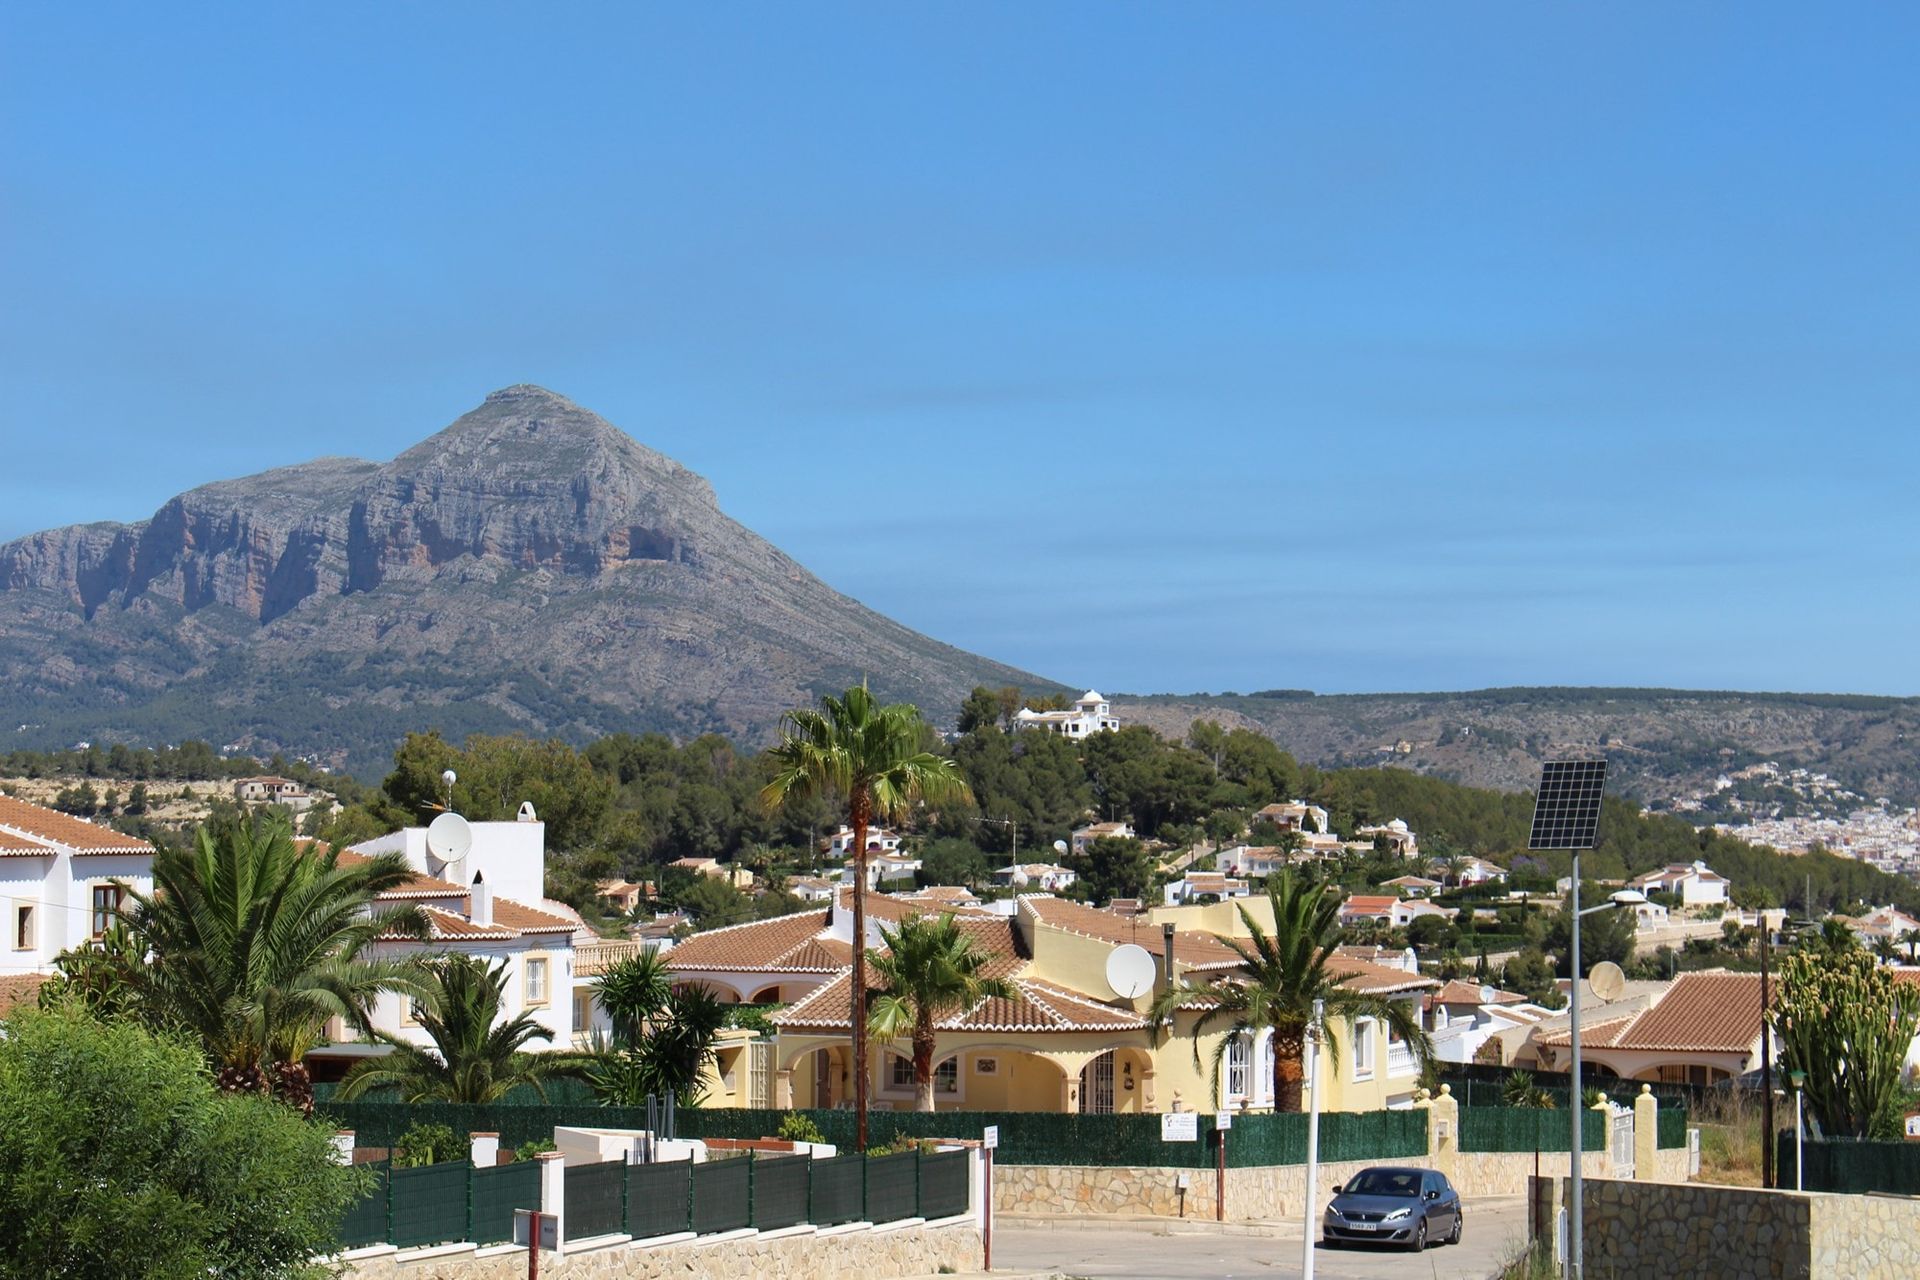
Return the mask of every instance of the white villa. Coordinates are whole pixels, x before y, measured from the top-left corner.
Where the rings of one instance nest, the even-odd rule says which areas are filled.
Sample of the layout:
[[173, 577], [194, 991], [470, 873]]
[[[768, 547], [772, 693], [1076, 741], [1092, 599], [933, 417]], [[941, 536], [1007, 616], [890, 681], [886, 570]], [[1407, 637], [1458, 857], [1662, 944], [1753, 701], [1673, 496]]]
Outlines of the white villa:
[[[891, 853], [897, 850], [901, 842], [900, 834], [878, 825], [869, 827], [867, 834], [867, 852], [872, 853]], [[850, 826], [842, 825], [826, 840], [824, 852], [836, 856], [849, 856], [855, 852], [856, 834]]]
[[1330, 835], [1329, 816], [1326, 809], [1297, 800], [1287, 802], [1268, 804], [1255, 812], [1252, 819], [1254, 823], [1267, 822], [1284, 831], [1314, 832]]
[[1077, 874], [1071, 869], [1053, 864], [1021, 864], [997, 869], [993, 873], [994, 884], [1049, 893], [1064, 889], [1076, 882]]
[[305, 812], [314, 805], [314, 796], [298, 781], [277, 776], [258, 776], [236, 780], [232, 787], [236, 802], [284, 805], [296, 814]]
[[[606, 1016], [592, 1000], [591, 981], [615, 960], [640, 950], [640, 942], [598, 939], [569, 906], [545, 897], [544, 824], [532, 818], [530, 806], [518, 822], [471, 822], [472, 848], [457, 861], [445, 861], [428, 850], [425, 828], [410, 828], [358, 844], [342, 853], [343, 860], [397, 851], [416, 872], [414, 878], [381, 896], [384, 903], [418, 905], [427, 916], [430, 933], [425, 939], [390, 936], [375, 944], [378, 954], [462, 953], [506, 964], [507, 980], [503, 1019], [529, 1011], [550, 1034], [529, 1047], [571, 1047], [595, 1030], [608, 1030]], [[429, 1039], [414, 1019], [410, 1001], [392, 992], [378, 998], [371, 1015], [375, 1027], [424, 1044]], [[346, 1039], [345, 1028], [335, 1027], [335, 1041]]]
[[4, 907], [5, 938], [0, 939], [0, 975], [42, 975], [54, 973], [53, 963], [60, 953], [102, 936], [118, 918], [127, 889], [151, 893], [153, 847], [145, 841], [58, 811], [0, 794], [0, 906]]
[[1112, 714], [1109, 702], [1096, 691], [1090, 690], [1077, 699], [1072, 710], [1039, 712], [1023, 707], [1015, 718], [1016, 726], [1022, 728], [1038, 728], [1076, 738], [1103, 731], [1118, 731], [1121, 722]]
[[1084, 854], [1092, 840], [1104, 838], [1135, 839], [1136, 832], [1129, 822], [1120, 821], [1091, 823], [1072, 830], [1070, 846], [1073, 853]]
[[1672, 864], [1631, 879], [1627, 887], [1648, 894], [1664, 891], [1676, 895], [1683, 906], [1725, 905], [1729, 900], [1729, 881], [1706, 867], [1703, 862], [1696, 861], [1690, 864]]
[[1384, 844], [1390, 851], [1403, 857], [1413, 857], [1419, 853], [1416, 837], [1404, 820], [1396, 818], [1385, 824], [1358, 827], [1355, 834], [1357, 841], [1369, 848]]

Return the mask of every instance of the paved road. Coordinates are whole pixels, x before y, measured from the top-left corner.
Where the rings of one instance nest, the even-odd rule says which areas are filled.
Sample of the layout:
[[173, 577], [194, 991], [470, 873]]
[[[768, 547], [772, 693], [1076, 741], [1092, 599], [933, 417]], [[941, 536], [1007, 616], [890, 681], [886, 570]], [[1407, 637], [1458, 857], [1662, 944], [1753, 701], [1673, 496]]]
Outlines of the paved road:
[[[1302, 1275], [1300, 1227], [1290, 1224], [1250, 1227], [1193, 1222], [1164, 1225], [1145, 1220], [1103, 1221], [1096, 1219], [1029, 1221], [1003, 1219], [995, 1223], [995, 1270], [1033, 1274], [1133, 1280], [1232, 1280], [1243, 1277], [1282, 1278]], [[1519, 1196], [1468, 1201], [1461, 1245], [1432, 1247], [1420, 1256], [1381, 1249], [1316, 1250], [1315, 1274], [1318, 1280], [1484, 1280], [1520, 1250], [1525, 1237], [1525, 1205]]]

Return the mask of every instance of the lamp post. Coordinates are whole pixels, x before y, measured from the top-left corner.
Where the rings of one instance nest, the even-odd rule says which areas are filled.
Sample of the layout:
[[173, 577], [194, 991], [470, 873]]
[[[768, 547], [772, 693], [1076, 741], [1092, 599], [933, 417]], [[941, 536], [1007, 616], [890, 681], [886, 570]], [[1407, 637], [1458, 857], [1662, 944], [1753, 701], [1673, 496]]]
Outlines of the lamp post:
[[1803, 1174], [1804, 1164], [1803, 1091], [1806, 1075], [1805, 1070], [1795, 1069], [1788, 1073], [1795, 1092], [1796, 1168], [1795, 1191], [1804, 1190]]
[[1582, 1083], [1582, 1062], [1579, 1031], [1581, 972], [1580, 922], [1583, 917], [1619, 908], [1627, 904], [1614, 901], [1583, 910], [1579, 906], [1579, 852], [1575, 850], [1572, 857], [1571, 924], [1570, 1040], [1572, 1060], [1569, 1093], [1569, 1109], [1571, 1116], [1571, 1199], [1567, 1273], [1570, 1280], [1579, 1280], [1583, 1273], [1583, 1126], [1585, 1110]]
[[1303, 1246], [1303, 1280], [1314, 1280], [1318, 1210], [1317, 1196], [1318, 1133], [1321, 1095], [1319, 1049], [1322, 1032], [1324, 1001], [1317, 998], [1313, 1003], [1312, 1019], [1307, 1029], [1306, 1044], [1305, 1076], [1309, 1097], [1308, 1139], [1305, 1184], [1305, 1228]]

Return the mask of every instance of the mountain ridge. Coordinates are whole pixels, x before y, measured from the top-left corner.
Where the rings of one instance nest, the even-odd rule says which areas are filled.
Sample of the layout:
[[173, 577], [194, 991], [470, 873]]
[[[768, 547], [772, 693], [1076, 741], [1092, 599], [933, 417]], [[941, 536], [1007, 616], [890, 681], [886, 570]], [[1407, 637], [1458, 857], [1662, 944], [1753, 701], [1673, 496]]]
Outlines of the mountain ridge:
[[878, 693], [916, 701], [944, 721], [975, 682], [1055, 689], [1053, 683], [920, 635], [835, 591], [773, 545], [726, 516], [707, 480], [557, 393], [523, 383], [491, 393], [480, 405], [385, 463], [329, 457], [199, 486], [169, 499], [146, 522], [98, 522], [33, 533], [0, 547], [0, 714], [19, 724], [7, 746], [66, 745], [74, 736], [167, 741], [195, 735], [258, 752], [279, 750], [375, 768], [405, 729], [438, 726], [457, 734], [480, 728], [577, 737], [636, 727], [765, 738], [783, 710], [869, 675]]

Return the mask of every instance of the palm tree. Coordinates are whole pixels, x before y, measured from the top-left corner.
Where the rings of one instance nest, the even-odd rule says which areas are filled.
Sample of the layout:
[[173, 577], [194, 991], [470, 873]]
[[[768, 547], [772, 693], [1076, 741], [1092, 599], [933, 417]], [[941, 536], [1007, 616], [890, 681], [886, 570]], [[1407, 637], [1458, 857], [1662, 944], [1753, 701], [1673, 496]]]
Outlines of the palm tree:
[[1920, 955], [1920, 929], [1911, 929], [1903, 932], [1900, 939], [1902, 944], [1906, 949], [1910, 962]]
[[604, 1105], [643, 1106], [648, 1096], [672, 1092], [683, 1105], [698, 1105], [701, 1095], [700, 1080], [731, 1009], [708, 990], [691, 986], [674, 989], [667, 966], [656, 948], [649, 947], [614, 964], [595, 984], [599, 1001], [609, 1014], [613, 1032], [611, 1045], [599, 1045], [587, 1077]]
[[1874, 939], [1871, 948], [1872, 952], [1881, 963], [1891, 965], [1899, 958], [1900, 952], [1899, 945], [1891, 936], [1883, 934]]
[[973, 938], [961, 931], [950, 913], [940, 916], [913, 915], [904, 920], [897, 931], [881, 930], [887, 950], [872, 957], [872, 966], [881, 983], [872, 1004], [870, 1032], [877, 1040], [911, 1039], [917, 1111], [934, 1112], [935, 1025], [943, 1017], [968, 1009], [988, 998], [1012, 998], [1017, 993], [1010, 983], [982, 972], [993, 957], [977, 948]]
[[792, 799], [817, 799], [831, 793], [843, 798], [854, 839], [851, 1030], [853, 1050], [857, 1148], [866, 1149], [869, 1080], [867, 1073], [865, 894], [867, 890], [867, 834], [873, 819], [899, 820], [917, 800], [935, 803], [970, 798], [970, 792], [953, 762], [920, 748], [924, 723], [917, 708], [907, 704], [879, 705], [864, 684], [848, 689], [842, 697], [822, 696], [820, 710], [795, 709], [784, 716], [781, 741], [769, 753], [777, 771], [760, 795], [770, 810]]
[[1339, 1045], [1333, 1023], [1370, 1017], [1380, 1021], [1411, 1047], [1423, 1071], [1433, 1063], [1433, 1046], [1411, 1002], [1388, 1000], [1352, 989], [1352, 975], [1332, 971], [1338, 933], [1339, 898], [1316, 881], [1299, 879], [1289, 869], [1269, 878], [1267, 892], [1276, 925], [1269, 935], [1243, 906], [1239, 909], [1250, 940], [1224, 939], [1242, 958], [1241, 973], [1201, 984], [1188, 981], [1175, 984], [1155, 1001], [1154, 1016], [1164, 1024], [1181, 1006], [1198, 1001], [1206, 1007], [1195, 1025], [1194, 1056], [1198, 1064], [1200, 1036], [1219, 1018], [1229, 1019], [1229, 1026], [1213, 1052], [1215, 1079], [1234, 1037], [1270, 1028], [1274, 1050], [1274, 1093], [1277, 1111], [1298, 1111], [1301, 1107], [1307, 1034], [1316, 1000], [1323, 1001], [1327, 1022], [1324, 1037], [1334, 1069], [1339, 1069]]
[[363, 958], [367, 946], [382, 935], [424, 933], [425, 921], [416, 906], [374, 910], [377, 895], [406, 881], [413, 873], [398, 852], [345, 862], [328, 846], [297, 847], [285, 815], [202, 826], [191, 848], [159, 850], [152, 860], [153, 894], [133, 893], [127, 923], [135, 941], [152, 959], [138, 976], [143, 1014], [157, 1025], [172, 1026], [199, 1040], [214, 1067], [220, 1087], [231, 1092], [268, 1092], [311, 1111], [311, 1084], [302, 1060], [335, 1016], [364, 1029], [369, 1005], [380, 991], [413, 989], [407, 971], [395, 962]]
[[373, 1037], [393, 1050], [387, 1057], [361, 1060], [343, 1079], [338, 1096], [345, 1102], [375, 1088], [395, 1088], [403, 1101], [488, 1105], [499, 1101], [515, 1088], [525, 1084], [545, 1101], [545, 1082], [559, 1078], [585, 1078], [586, 1057], [562, 1052], [527, 1052], [528, 1043], [551, 1034], [528, 1013], [502, 1020], [507, 964], [455, 953], [422, 960], [418, 966], [419, 989], [414, 1016], [433, 1042], [433, 1052], [389, 1032], [374, 1030]]

